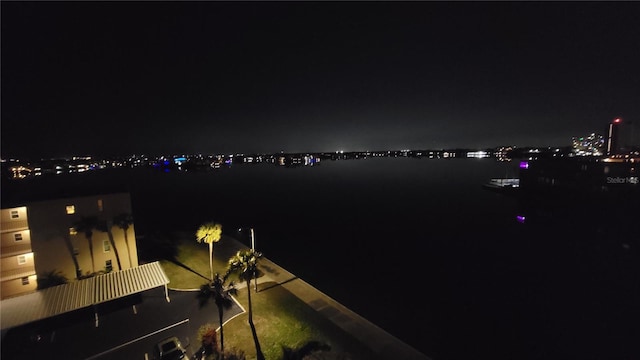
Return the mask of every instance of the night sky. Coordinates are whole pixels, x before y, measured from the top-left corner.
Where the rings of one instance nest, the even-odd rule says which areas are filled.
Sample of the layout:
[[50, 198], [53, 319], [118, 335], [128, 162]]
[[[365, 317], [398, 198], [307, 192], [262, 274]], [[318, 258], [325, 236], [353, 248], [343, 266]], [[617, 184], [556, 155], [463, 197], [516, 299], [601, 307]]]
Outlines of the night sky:
[[33, 158], [81, 155], [104, 156], [138, 154], [307, 152], [490, 147], [501, 145], [532, 146], [569, 146], [572, 137], [604, 131], [613, 117], [640, 124], [640, 2], [168, 2], [26, 2], [1, 1], [1, 157]]

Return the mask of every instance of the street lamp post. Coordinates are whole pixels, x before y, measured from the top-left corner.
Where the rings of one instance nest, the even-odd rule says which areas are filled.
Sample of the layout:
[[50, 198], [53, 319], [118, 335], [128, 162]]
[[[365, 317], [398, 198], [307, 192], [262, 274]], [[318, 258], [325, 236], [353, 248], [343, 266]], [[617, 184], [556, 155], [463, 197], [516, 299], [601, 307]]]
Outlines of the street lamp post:
[[254, 229], [252, 228], [250, 228], [251, 234], [251, 247], [254, 252], [255, 252], [255, 244]]
[[[255, 255], [255, 244], [254, 229], [252, 228], [250, 228], [251, 234], [251, 246], [252, 250], [254, 253]], [[257, 265], [256, 267], [256, 272], [254, 275], [255, 292], [257, 293], [258, 292], [258, 288]]]

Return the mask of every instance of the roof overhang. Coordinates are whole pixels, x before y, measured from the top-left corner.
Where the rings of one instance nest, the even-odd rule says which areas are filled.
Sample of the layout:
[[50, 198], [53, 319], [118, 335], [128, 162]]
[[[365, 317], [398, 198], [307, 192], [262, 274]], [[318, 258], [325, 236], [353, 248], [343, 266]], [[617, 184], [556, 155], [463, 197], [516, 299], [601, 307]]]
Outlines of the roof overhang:
[[154, 288], [167, 285], [169, 280], [158, 261], [141, 265], [137, 267], [105, 274], [41, 290], [28, 294], [6, 299], [0, 302], [0, 317], [1, 331], [7, 329], [94, 305], [106, 302], [148, 290]]

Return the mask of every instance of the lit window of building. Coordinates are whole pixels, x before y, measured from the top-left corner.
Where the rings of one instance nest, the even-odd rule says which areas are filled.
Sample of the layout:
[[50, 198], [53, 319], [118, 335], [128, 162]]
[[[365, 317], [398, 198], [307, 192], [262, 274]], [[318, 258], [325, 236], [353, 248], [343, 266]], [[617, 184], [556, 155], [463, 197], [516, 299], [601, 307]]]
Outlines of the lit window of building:
[[75, 206], [73, 205], [67, 205], [66, 208], [66, 213], [69, 214], [74, 214], [75, 212]]

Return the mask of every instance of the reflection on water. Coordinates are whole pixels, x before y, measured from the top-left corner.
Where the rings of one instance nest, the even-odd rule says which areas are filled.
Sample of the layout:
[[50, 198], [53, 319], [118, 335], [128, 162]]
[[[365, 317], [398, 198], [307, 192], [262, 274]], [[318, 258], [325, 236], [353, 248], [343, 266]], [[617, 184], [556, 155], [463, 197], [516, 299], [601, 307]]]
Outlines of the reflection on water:
[[257, 165], [223, 168], [216, 172], [162, 173], [143, 169], [53, 181], [45, 186], [63, 193], [64, 187], [87, 188], [98, 186], [122, 188], [131, 191], [137, 233], [174, 227], [193, 231], [203, 221], [216, 220], [223, 224], [223, 230], [234, 231], [239, 227], [254, 227], [257, 248], [275, 262], [434, 359], [467, 359], [478, 356], [505, 359], [620, 358], [633, 352], [639, 329], [631, 321], [639, 303], [637, 280], [638, 249], [637, 209], [627, 204], [614, 214], [590, 209], [587, 198], [577, 208], [507, 196], [482, 189], [482, 184], [492, 178], [518, 176], [518, 164], [482, 159], [458, 159], [372, 158], [364, 160], [324, 161], [321, 166], [292, 168]]

